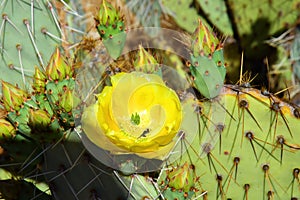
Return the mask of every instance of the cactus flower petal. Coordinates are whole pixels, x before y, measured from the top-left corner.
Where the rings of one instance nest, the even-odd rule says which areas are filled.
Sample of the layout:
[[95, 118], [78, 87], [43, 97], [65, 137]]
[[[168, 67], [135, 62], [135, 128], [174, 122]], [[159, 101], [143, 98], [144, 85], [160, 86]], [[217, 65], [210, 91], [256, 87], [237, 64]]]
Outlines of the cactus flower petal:
[[[180, 127], [182, 119], [182, 109], [179, 99], [174, 91], [167, 87], [159, 76], [152, 74], [147, 74], [136, 72], [131, 73], [120, 73], [110, 78], [113, 86], [106, 86], [102, 92], [98, 96], [98, 102], [87, 109], [83, 114], [82, 127], [89, 139], [98, 146], [114, 153], [127, 153], [136, 154], [148, 158], [160, 158], [170, 151], [174, 144], [173, 140]], [[139, 119], [139, 123], [132, 122], [132, 116]]]

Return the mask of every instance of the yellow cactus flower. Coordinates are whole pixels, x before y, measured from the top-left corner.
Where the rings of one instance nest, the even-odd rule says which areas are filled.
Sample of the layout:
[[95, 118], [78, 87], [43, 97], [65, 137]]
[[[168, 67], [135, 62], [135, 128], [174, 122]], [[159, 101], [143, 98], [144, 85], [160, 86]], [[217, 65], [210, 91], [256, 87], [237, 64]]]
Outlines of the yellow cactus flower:
[[166, 86], [161, 78], [157, 75], [138, 72], [120, 73], [111, 77], [112, 86], [106, 86], [101, 93], [97, 95], [98, 99], [96, 103], [88, 107], [84, 112], [82, 118], [82, 127], [89, 140], [101, 148], [109, 151], [114, 154], [136, 154], [142, 157], [149, 158], [154, 158], [161, 159], [167, 155], [173, 147], [176, 141], [174, 139], [179, 130], [182, 120], [182, 109], [180, 101], [175, 91]]

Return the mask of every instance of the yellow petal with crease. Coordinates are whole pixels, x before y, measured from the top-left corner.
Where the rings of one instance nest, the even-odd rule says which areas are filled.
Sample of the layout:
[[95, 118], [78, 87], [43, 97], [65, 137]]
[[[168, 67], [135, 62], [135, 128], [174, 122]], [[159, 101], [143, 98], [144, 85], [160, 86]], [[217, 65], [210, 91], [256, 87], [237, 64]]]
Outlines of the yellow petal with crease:
[[[157, 158], [167, 154], [172, 148], [174, 144], [174, 139], [180, 127], [182, 119], [182, 110], [179, 98], [173, 90], [167, 87], [159, 76], [152, 74], [146, 74], [137, 72], [131, 73], [120, 73], [110, 78], [113, 86], [106, 86], [102, 92], [98, 96], [98, 102], [90, 108], [88, 108], [84, 115], [85, 119], [83, 123], [83, 129], [90, 140], [97, 145], [102, 148], [116, 154], [129, 153], [133, 153], [148, 158]], [[135, 115], [139, 116], [139, 124], [133, 123], [131, 117]]]

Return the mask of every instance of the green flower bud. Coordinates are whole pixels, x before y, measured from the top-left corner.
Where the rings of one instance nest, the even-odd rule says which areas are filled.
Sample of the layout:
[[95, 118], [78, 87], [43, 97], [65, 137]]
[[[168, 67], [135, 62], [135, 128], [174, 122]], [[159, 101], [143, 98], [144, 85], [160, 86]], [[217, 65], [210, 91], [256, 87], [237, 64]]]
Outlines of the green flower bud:
[[192, 42], [192, 51], [195, 57], [202, 53], [205, 55], [213, 54], [213, 53], [217, 48], [218, 50], [218, 46], [220, 43], [218, 39], [211, 29], [207, 26], [199, 19], [199, 25], [196, 29], [192, 36], [193, 41]]
[[136, 71], [139, 71], [147, 73], [152, 73], [158, 70], [158, 64], [155, 58], [149, 53], [140, 45], [139, 48], [138, 54], [136, 59], [134, 63], [134, 68], [135, 66]]
[[30, 110], [29, 117], [29, 123], [30, 127], [38, 129], [44, 129], [48, 127], [50, 125], [51, 121], [50, 115], [45, 111], [43, 110]]
[[8, 121], [4, 119], [0, 119], [0, 137], [5, 139], [9, 139], [14, 137], [16, 133], [16, 131], [13, 125]]
[[110, 3], [106, 2], [106, 0], [103, 0], [99, 10], [98, 16], [98, 20], [100, 24], [106, 26], [114, 24], [120, 19], [119, 14], [117, 11]]
[[60, 100], [59, 103], [60, 107], [66, 111], [64, 112], [68, 112], [72, 111], [74, 103], [74, 101], [73, 94], [71, 90], [66, 90], [63, 95], [62, 95]]
[[35, 91], [39, 93], [43, 93], [45, 90], [46, 81], [46, 77], [44, 73], [36, 66], [35, 65], [35, 70], [33, 83], [33, 87]]
[[3, 100], [4, 106], [7, 111], [11, 111], [12, 109], [17, 111], [19, 110], [21, 106], [27, 98], [28, 95], [27, 92], [11, 84], [4, 81], [2, 81], [2, 88]]
[[60, 53], [59, 49], [57, 47], [55, 51], [52, 55], [46, 69], [46, 73], [49, 79], [52, 80], [57, 80], [61, 81], [66, 78], [72, 76], [72, 71], [71, 67], [67, 64], [65, 60]]
[[194, 187], [194, 180], [196, 176], [195, 174], [194, 167], [186, 162], [183, 165], [173, 169], [173, 170], [169, 172], [168, 176], [169, 180], [169, 184], [168, 182], [169, 187], [186, 192], [190, 191], [190, 189]]

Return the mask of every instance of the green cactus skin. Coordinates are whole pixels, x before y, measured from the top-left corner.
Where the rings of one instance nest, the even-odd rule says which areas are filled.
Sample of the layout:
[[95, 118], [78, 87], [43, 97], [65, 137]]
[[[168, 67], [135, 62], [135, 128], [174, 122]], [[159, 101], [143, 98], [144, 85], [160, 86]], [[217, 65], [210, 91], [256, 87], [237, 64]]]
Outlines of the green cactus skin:
[[[34, 72], [33, 66], [41, 66], [41, 68], [45, 67], [56, 45], [59, 45], [61, 41], [59, 39], [61, 35], [58, 24], [54, 21], [58, 19], [53, 15], [54, 9], [52, 3], [46, 0], [38, 1], [32, 1], [28, 0], [20, 1], [14, 1], [4, 0], [1, 4], [0, 8], [2, 17], [0, 20], [1, 27], [0, 31], [1, 49], [1, 57], [0, 61], [1, 69], [1, 73], [0, 80], [8, 81], [13, 84], [19, 83], [21, 88], [28, 87], [30, 84], [30, 80]], [[58, 38], [51, 37], [52, 35]]]
[[[204, 22], [208, 22], [212, 26], [222, 31], [222, 33], [227, 35], [232, 33], [232, 30], [230, 26], [230, 22], [226, 12], [225, 2], [221, 0], [217, 0], [213, 2], [202, 0], [188, 1], [176, 0], [162, 1], [162, 2], [168, 12], [169, 15], [173, 16], [178, 26], [189, 32], [193, 32], [195, 27], [197, 26], [197, 19], [202, 19], [200, 20]], [[187, 12], [182, 12], [182, 10], [187, 10]]]
[[[64, 131], [74, 127], [74, 115], [77, 113], [72, 112], [76, 104], [76, 100], [72, 92], [75, 86], [72, 71], [66, 69], [61, 66], [57, 69], [49, 69], [44, 60], [43, 63], [38, 59], [34, 63], [35, 54], [33, 49], [32, 56], [28, 55], [26, 61], [22, 60], [22, 64], [26, 64], [26, 68], [18, 70], [23, 72], [30, 68], [30, 74], [24, 74], [26, 77], [25, 82], [30, 83], [26, 75], [34, 76], [33, 90], [20, 90], [26, 95], [31, 97], [27, 99], [21, 95], [20, 101], [13, 96], [10, 100], [18, 103], [7, 106], [7, 120], [3, 121], [5, 127], [1, 127], [0, 145], [5, 150], [1, 157], [0, 166], [11, 172], [13, 176], [32, 177], [46, 181], [51, 187], [53, 198], [82, 199], [86, 199], [90, 198], [95, 199], [110, 196], [114, 199], [124, 199], [125, 192], [117, 193], [114, 192], [119, 182], [114, 180], [110, 170], [104, 167], [87, 154], [87, 156], [83, 156], [85, 150], [81, 144], [80, 138], [72, 138], [77, 135], [74, 131], [70, 137], [67, 133], [64, 134], [65, 138], [62, 138]], [[27, 192], [27, 188], [30, 194], [39, 199], [44, 196], [39, 196], [36, 188], [31, 185], [27, 187], [27, 182], [11, 181], [8, 179], [2, 181], [1, 188], [1, 197], [8, 197], [12, 193], [9, 189], [14, 188], [14, 197], [21, 196], [28, 200], [33, 197], [16, 190], [21, 185], [25, 186], [23, 192]], [[39, 1], [33, 1], [36, 5], [37, 10], [34, 16], [38, 15], [46, 27], [46, 21], [49, 19], [56, 31], [46, 30], [55, 35], [59, 35], [54, 23], [48, 15], [49, 10], [45, 7], [41, 13], [38, 6], [49, 5], [50, 1], [41, 2]], [[48, 59], [52, 51], [56, 46], [57, 42], [50, 38], [51, 44], [40, 39], [36, 31], [37, 46], [44, 57], [42, 59]], [[19, 1], [21, 2], [2, 2], [1, 6], [5, 5], [3, 9], [8, 11], [17, 10], [20, 15], [20, 10], [30, 8], [31, 2]], [[4, 40], [11, 36], [11, 40], [21, 37], [12, 34], [12, 29], [6, 21], [5, 36]], [[72, 180], [67, 180], [71, 177], [78, 177], [78, 174], [82, 174], [81, 180], [73, 179], [78, 184], [74, 184]], [[9, 82], [20, 82], [23, 76], [21, 72], [19, 77], [14, 80], [10, 79]], [[22, 24], [22, 33], [27, 36], [26, 27], [21, 20]], [[46, 157], [58, 162], [40, 162]], [[21, 16], [30, 15], [30, 9]], [[70, 159], [74, 159], [74, 165], [70, 166]], [[12, 131], [12, 133], [3, 134], [2, 131]], [[65, 166], [67, 175], [61, 171]], [[49, 39], [48, 35], [44, 34], [43, 39]], [[108, 193], [104, 192], [103, 188], [110, 189]], [[33, 48], [30, 39], [28, 47]], [[122, 191], [123, 187], [119, 186], [117, 190]], [[5, 187], [5, 183], [10, 183], [9, 187]], [[15, 75], [4, 75], [11, 78]], [[34, 71], [34, 66], [42, 66], [41, 68], [37, 67]], [[14, 25], [19, 25], [17, 22], [13, 21]], [[22, 54], [24, 51], [23, 42], [22, 45]], [[65, 196], [67, 191], [69, 191], [69, 195]], [[13, 83], [12, 88], [17, 88]], [[14, 32], [19, 33], [17, 28]], [[10, 30], [10, 34], [7, 34], [8, 30]], [[6, 43], [4, 47], [9, 47]], [[79, 150], [75, 154], [75, 149]], [[49, 175], [44, 177], [44, 173]], [[27, 54], [31, 53], [28, 49]], [[44, 68], [45, 72], [40, 69]], [[8, 18], [11, 20], [16, 18]], [[18, 56], [10, 56], [15, 58]], [[29, 88], [27, 84], [25, 88]], [[76, 194], [72, 193], [76, 190]], [[111, 187], [112, 184], [115, 188]]]
[[[293, 170], [299, 168], [298, 163], [294, 161], [299, 159], [299, 134], [296, 133], [299, 126], [299, 109], [282, 102], [277, 98], [270, 94], [259, 91], [254, 89], [244, 88], [238, 88], [229, 86], [230, 89], [225, 89], [225, 93], [221, 93], [220, 99], [226, 98], [218, 102], [226, 103], [224, 105], [231, 116], [227, 115], [224, 122], [219, 122], [209, 117], [212, 111], [205, 112], [205, 105], [202, 116], [204, 121], [208, 116], [206, 126], [210, 128], [201, 135], [203, 139], [205, 134], [217, 134], [218, 140], [214, 146], [214, 143], [217, 138], [213, 138], [211, 141], [207, 140], [201, 142], [200, 153], [196, 156], [191, 150], [189, 151], [190, 156], [195, 155], [194, 161], [198, 157], [205, 156], [198, 163], [204, 162], [205, 167], [201, 168], [196, 168], [196, 173], [206, 173], [200, 179], [201, 186], [204, 190], [208, 191], [207, 195], [208, 199], [224, 199], [228, 198], [237, 199], [268, 199], [268, 192], [273, 191], [275, 199], [296, 197], [299, 198], [299, 188], [292, 191], [290, 185], [294, 177]], [[199, 150], [196, 145], [200, 146], [198, 142], [191, 145], [191, 149]], [[221, 105], [218, 109], [223, 109]]]
[[[197, 28], [197, 19], [200, 18], [201, 18], [201, 20], [205, 21], [204, 19], [200, 17], [195, 9], [189, 7], [192, 3], [192, 0], [187, 1], [179, 0], [171, 0], [173, 1], [167, 0], [162, 0], [162, 3], [166, 10], [166, 12], [172, 16], [178, 25], [189, 32], [193, 32], [195, 28], [196, 26]], [[187, 12], [182, 12], [182, 10], [184, 10]]]
[[[251, 1], [251, 3], [246, 3], [243, 1], [235, 1], [227, 0], [227, 10], [232, 13], [230, 19], [233, 29], [235, 41], [228, 42], [228, 47], [224, 50], [226, 59], [230, 67], [227, 77], [233, 82], [237, 82], [239, 78], [235, 73], [241, 67], [241, 52], [244, 53], [243, 65], [245, 70], [251, 71], [253, 75], [258, 74], [252, 83], [254, 85], [259, 85], [268, 86], [265, 74], [266, 73], [265, 68], [276, 68], [277, 63], [285, 65], [284, 60], [287, 58], [286, 55], [282, 56], [282, 49], [277, 49], [273, 46], [268, 45], [265, 41], [278, 36], [296, 25], [299, 17], [299, 0], [293, 0], [287, 1], [281, 0], [271, 1], [267, 0], [261, 1]], [[279, 91], [287, 87], [285, 84], [281, 84], [290, 81], [291, 74], [287, 72], [291, 70], [289, 63], [285, 72], [285, 66], [282, 67], [283, 72], [277, 70], [275, 76], [279, 73], [280, 77], [276, 77], [275, 83], [270, 85], [269, 91]], [[267, 57], [268, 64], [265, 63]]]
[[127, 197], [128, 200], [137, 199], [141, 199], [145, 200], [150, 199], [158, 199], [162, 197], [160, 193], [159, 195], [157, 191], [158, 189], [158, 184], [154, 181], [152, 177], [151, 177], [147, 174], [134, 174], [126, 176], [123, 175], [115, 171], [114, 174], [120, 182], [121, 182], [128, 192]]
[[9, 138], [1, 135], [0, 140], [0, 146], [5, 150], [1, 155], [0, 166], [8, 171], [15, 176], [22, 176], [26, 175], [30, 176], [35, 174], [39, 164], [41, 163], [42, 159], [39, 155], [42, 149], [37, 143], [27, 138], [24, 138], [21, 134], [17, 134], [13, 137]]
[[5, 170], [0, 168], [0, 198], [8, 200], [13, 199], [30, 199], [34, 197], [39, 197], [42, 199], [52, 199], [51, 194], [49, 190], [47, 192], [47, 185], [43, 182], [38, 181], [40, 180], [27, 179], [23, 179], [21, 176], [17, 177]]
[[[1, 131], [7, 131], [11, 130], [12, 134], [2, 132], [0, 140], [1, 145], [8, 154], [9, 160], [5, 159], [5, 162], [12, 163], [18, 163], [9, 168], [9, 171], [13, 171], [13, 174], [19, 173], [19, 176], [29, 169], [33, 171], [37, 170], [37, 166], [41, 161], [43, 153], [42, 154], [44, 144], [56, 142], [62, 138], [64, 131], [74, 126], [74, 118], [72, 114], [73, 105], [73, 95], [70, 96], [70, 90], [66, 90], [60, 89], [67, 92], [62, 94], [59, 99], [60, 100], [58, 104], [54, 103], [45, 94], [48, 85], [52, 83], [56, 86], [60, 84], [60, 88], [67, 88], [69, 79], [75, 81], [69, 78], [73, 73], [70, 67], [62, 62], [57, 49], [53, 55], [51, 60], [56, 59], [54, 63], [48, 65], [46, 72], [51, 71], [51, 75], [42, 73], [37, 67], [34, 76], [33, 87], [34, 91], [30, 94], [26, 91], [6, 82], [2, 81], [2, 86], [3, 96], [2, 101], [7, 113], [6, 118], [7, 121], [2, 121], [7, 128]], [[56, 75], [63, 75], [60, 81], [47, 80], [46, 77], [50, 78], [54, 78], [55, 74], [54, 69], [61, 70]], [[56, 93], [57, 97], [59, 93], [52, 89]], [[57, 110], [54, 109], [57, 104]], [[8, 120], [11, 124], [9, 127]], [[11, 126], [15, 127], [12, 130]]]
[[77, 97], [73, 93], [75, 86], [75, 79], [73, 76], [73, 71], [72, 67], [68, 64], [66, 60], [61, 54], [58, 47], [53, 54], [47, 67], [45, 76], [49, 78], [48, 79], [45, 84], [45, 93], [48, 101], [54, 113], [55, 113], [60, 124], [66, 130], [75, 126], [74, 118], [72, 111], [77, 105]]
[[283, 1], [285, 0], [271, 1], [253, 1], [246, 5], [244, 1], [234, 1], [228, 0], [228, 9], [232, 9], [231, 10], [233, 14], [232, 19], [232, 24], [236, 24], [237, 39], [240, 43], [239, 50], [244, 51], [246, 58], [256, 60], [260, 57], [265, 58], [266, 56], [270, 57], [272, 55], [266, 55], [267, 52], [272, 53], [270, 47], [264, 44], [265, 40], [269, 39], [270, 37], [282, 32], [286, 29], [290, 28], [296, 23], [299, 16], [299, 1], [297, 0]]
[[224, 0], [211, 1], [203, 0], [197, 0], [202, 10], [211, 22], [220, 30], [221, 30], [224, 35], [232, 35], [233, 33], [230, 23], [229, 17], [228, 16], [226, 7], [225, 2]]
[[[18, 131], [26, 137], [34, 139], [40, 141], [46, 140], [50, 141], [53, 139], [61, 137], [62, 130], [56, 120], [52, 115], [53, 111], [49, 112], [40, 105], [47, 105], [47, 103], [44, 104], [45, 100], [44, 98], [39, 101], [32, 95], [29, 99], [29, 94], [22, 90], [14, 86], [4, 82], [2, 82], [2, 88], [4, 95], [3, 101], [6, 108], [7, 114], [7, 118], [15, 127]], [[39, 93], [38, 98], [41, 97]], [[45, 133], [52, 133], [50, 135]], [[27, 94], [25, 96], [21, 94]], [[12, 92], [15, 90], [17, 92]], [[11, 103], [8, 102], [11, 101]]]
[[223, 60], [218, 60], [219, 56], [215, 56], [215, 54], [222, 54], [222, 50], [218, 50], [213, 54], [213, 58], [211, 59], [207, 57], [203, 56], [199, 56], [195, 58], [192, 54], [190, 70], [193, 77], [193, 81], [197, 90], [205, 97], [208, 98], [213, 98], [217, 96], [220, 92], [225, 78], [226, 72]]
[[65, 139], [56, 145], [51, 145], [49, 146], [51, 150], [46, 151], [44, 155], [47, 159], [46, 163], [42, 166], [42, 170], [41, 174], [44, 174], [48, 184], [50, 185], [52, 196], [56, 199], [66, 198], [67, 199], [88, 199], [90, 198], [95, 199], [99, 198], [104, 199], [110, 197], [113, 199], [125, 199], [126, 193], [118, 180], [112, 175], [112, 170], [100, 163], [89, 154], [87, 152], [82, 144], [80, 139], [76, 132], [69, 132], [71, 131], [65, 133]]
[[[284, 28], [289, 27], [297, 20], [299, 12], [299, 1], [297, 0], [283, 1], [285, 0], [273, 1], [253, 1], [247, 5], [243, 0], [235, 1], [229, 0], [229, 7], [233, 10], [234, 14], [234, 19], [236, 24], [239, 24], [238, 29], [240, 36], [251, 33], [253, 26], [257, 25], [269, 27], [267, 35], [272, 35], [280, 30]], [[261, 20], [265, 20], [265, 24], [261, 23], [262, 24], [256, 24]]]

